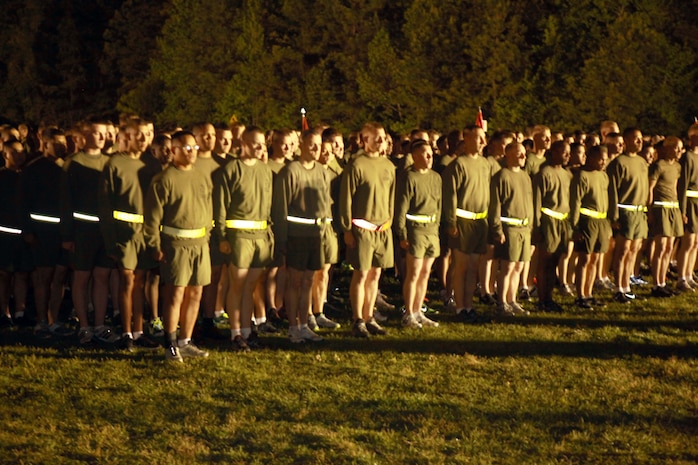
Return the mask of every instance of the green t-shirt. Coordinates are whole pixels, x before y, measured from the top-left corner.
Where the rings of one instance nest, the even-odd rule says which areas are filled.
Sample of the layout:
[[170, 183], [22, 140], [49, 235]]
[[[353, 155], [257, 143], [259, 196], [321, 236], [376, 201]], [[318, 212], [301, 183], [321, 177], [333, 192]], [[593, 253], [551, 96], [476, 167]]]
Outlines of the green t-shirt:
[[659, 201], [666, 202], [678, 202], [677, 186], [681, 171], [681, 165], [677, 162], [671, 163], [663, 159], [657, 161], [649, 167], [649, 182], [656, 181], [652, 195], [653, 202]]
[[608, 164], [607, 171], [609, 178], [609, 219], [612, 221], [618, 221], [618, 204], [641, 206], [646, 206], [649, 193], [648, 166], [644, 158], [637, 155], [632, 156], [625, 154], [621, 154]]
[[396, 181], [395, 218], [394, 228], [400, 240], [407, 240], [408, 229], [414, 224], [406, 219], [406, 214], [417, 215], [435, 216], [436, 221], [424, 225], [422, 231], [438, 233], [439, 221], [441, 217], [442, 185], [441, 177], [431, 169], [423, 174], [413, 168], [399, 174]]
[[339, 212], [342, 231], [350, 231], [352, 227], [352, 219], [362, 219], [377, 225], [382, 225], [392, 220], [394, 208], [395, 166], [385, 157], [372, 157], [365, 155], [356, 158], [346, 167], [342, 178]]
[[527, 229], [532, 228], [533, 216], [533, 191], [530, 177], [524, 170], [514, 171], [509, 168], [502, 168], [492, 179], [490, 186], [491, 190], [488, 214], [489, 227], [493, 236], [497, 237], [503, 234], [503, 227], [501, 217], [506, 217], [524, 220], [528, 220]]
[[679, 201], [682, 214], [686, 215], [687, 190], [698, 191], [698, 149], [696, 150], [688, 150], [683, 156], [680, 161], [681, 167], [681, 174], [679, 179], [678, 188]]
[[608, 175], [603, 171], [594, 171], [580, 170], [574, 175], [571, 186], [570, 193], [570, 222], [574, 227], [578, 224], [580, 217], [580, 208], [586, 208], [598, 212], [607, 213], [608, 209], [608, 186], [609, 182]]
[[541, 209], [546, 208], [559, 213], [569, 213], [570, 207], [570, 202], [569, 195], [571, 179], [571, 173], [561, 166], [555, 167], [548, 165], [544, 165], [533, 179], [534, 191], [534, 225], [539, 226], [542, 213]]
[[482, 156], [473, 157], [467, 155], [459, 157], [449, 165], [448, 169], [444, 171], [443, 194], [444, 220], [449, 227], [453, 227], [456, 223], [456, 208], [462, 209], [474, 213], [486, 212], [489, 204], [490, 166], [489, 162]]

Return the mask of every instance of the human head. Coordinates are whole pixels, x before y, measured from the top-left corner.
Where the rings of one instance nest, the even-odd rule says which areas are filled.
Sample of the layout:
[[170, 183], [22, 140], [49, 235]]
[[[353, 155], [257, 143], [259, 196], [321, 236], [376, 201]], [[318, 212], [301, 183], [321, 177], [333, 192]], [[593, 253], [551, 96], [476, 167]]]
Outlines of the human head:
[[171, 137], [167, 134], [163, 133], [155, 136], [151, 145], [151, 150], [153, 155], [162, 165], [166, 165], [171, 163], [173, 158], [172, 147], [172, 141]]
[[623, 152], [625, 147], [623, 136], [618, 133], [614, 132], [606, 135], [604, 144], [608, 149], [609, 159], [612, 159]]
[[315, 128], [310, 130], [307, 130], [302, 133], [300, 149], [301, 149], [300, 160], [304, 162], [316, 161], [320, 158], [322, 143], [322, 139], [321, 132]]
[[332, 148], [332, 144], [329, 142], [322, 142], [320, 157], [317, 161], [325, 166], [333, 156]]
[[57, 128], [52, 127], [50, 128], [45, 128], [42, 132], [42, 137], [44, 148], [44, 155], [46, 156], [63, 159], [65, 157], [67, 150], [67, 142], [65, 134], [63, 131]]
[[642, 133], [639, 129], [630, 127], [632, 128], [626, 128], [623, 133], [623, 139], [625, 146], [625, 152], [635, 154], [641, 151], [643, 144], [643, 138]]
[[215, 130], [216, 141], [214, 150], [218, 154], [224, 155], [230, 153], [232, 148], [232, 131], [228, 126], [224, 124], [219, 124], [221, 125], [216, 125]]
[[413, 167], [418, 170], [431, 169], [433, 165], [433, 150], [429, 142], [422, 139], [417, 139], [411, 143], [410, 149], [413, 159]]
[[116, 141], [117, 132], [117, 128], [114, 126], [113, 122], [109, 120], [104, 121], [106, 128], [105, 137], [105, 141], [102, 150], [106, 152], [113, 147]]
[[344, 140], [341, 132], [334, 128], [330, 127], [325, 129], [322, 133], [322, 137], [323, 143], [327, 142], [331, 143], [332, 147], [332, 151], [335, 158], [342, 160], [344, 157], [344, 148], [345, 150]]
[[523, 168], [526, 162], [526, 151], [523, 146], [523, 145], [517, 142], [512, 142], [506, 146], [505, 151], [505, 157], [508, 168]]
[[570, 147], [568, 143], [563, 140], [557, 140], [551, 144], [551, 147], [549, 151], [549, 160], [548, 158], [550, 164], [556, 166], [560, 165], [564, 167], [569, 163], [570, 155]]
[[608, 150], [606, 146], [598, 145], [590, 148], [587, 153], [585, 166], [588, 170], [593, 171], [600, 171], [604, 170], [608, 161]]
[[293, 132], [289, 129], [282, 129], [278, 130], [274, 130], [271, 141], [271, 158], [279, 160], [285, 159], [288, 160], [293, 160], [294, 153], [293, 150], [293, 145], [294, 139]]
[[103, 149], [106, 139], [107, 126], [103, 121], [96, 119], [92, 119], [82, 123], [80, 127], [84, 142], [83, 150], [89, 153], [99, 152]]
[[173, 155], [172, 164], [179, 169], [187, 170], [192, 168], [197, 159], [199, 146], [196, 144], [196, 140], [193, 134], [188, 131], [179, 131], [172, 135], [172, 151]]
[[192, 125], [192, 133], [194, 136], [199, 147], [199, 153], [205, 153], [212, 152], [216, 144], [216, 132], [214, 127], [211, 123], [205, 122], [200, 122]]
[[126, 151], [130, 153], [136, 153], [141, 154], [148, 148], [148, 139], [147, 135], [148, 131], [148, 126], [146, 122], [138, 118], [132, 118], [134, 119], [129, 119], [124, 128], [120, 133], [123, 132], [124, 141], [126, 146]]
[[683, 153], [684, 149], [683, 141], [679, 138], [675, 136], [668, 136], [662, 141], [662, 145], [660, 154], [662, 158], [668, 161], [674, 161], [679, 160]]
[[243, 132], [241, 138], [241, 152], [240, 159], [247, 160], [255, 159], [264, 161], [267, 156], [267, 148], [264, 133], [258, 126], [248, 126]]
[[532, 137], [534, 144], [534, 151], [538, 152], [550, 149], [551, 144], [552, 142], [550, 129], [546, 126], [542, 125], [536, 125], [533, 129]]
[[587, 156], [586, 155], [586, 147], [581, 143], [575, 142], [570, 145], [570, 156], [569, 165], [574, 166], [581, 166], [585, 165]]
[[614, 133], [621, 133], [618, 125], [615, 121], [607, 120], [600, 123], [600, 131], [599, 129], [600, 135], [601, 143], [607, 144], [606, 138], [609, 134]]
[[386, 133], [384, 127], [380, 124], [375, 122], [365, 123], [361, 130], [361, 138], [365, 152], [371, 155], [384, 156], [388, 156], [388, 146]]
[[4, 141], [3, 148], [3, 157], [5, 160], [5, 165], [8, 169], [17, 170], [23, 166], [26, 160], [26, 153], [23, 145], [18, 139], [11, 139], [13, 140]]
[[468, 155], [481, 155], [484, 149], [487, 144], [486, 140], [485, 131], [481, 128], [477, 127], [464, 134], [465, 152]]

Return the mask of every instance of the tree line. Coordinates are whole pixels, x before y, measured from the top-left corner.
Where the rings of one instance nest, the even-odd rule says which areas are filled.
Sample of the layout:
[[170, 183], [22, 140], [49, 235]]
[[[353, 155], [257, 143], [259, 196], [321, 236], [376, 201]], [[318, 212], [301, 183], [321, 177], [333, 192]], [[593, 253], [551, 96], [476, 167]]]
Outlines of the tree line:
[[472, 124], [481, 106], [491, 128], [519, 128], [541, 122], [559, 130], [593, 129], [605, 118], [659, 133], [682, 133], [697, 114], [698, 0], [317, 0], [310, 2], [295, 0], [8, 0], [0, 26], [0, 116], [16, 122], [45, 122], [69, 125], [91, 114], [137, 113], [162, 125], [236, 119], [266, 127], [300, 127], [300, 107], [308, 108], [310, 122], [326, 121], [342, 129], [354, 129], [367, 120], [379, 120], [394, 132], [419, 127], [446, 130]]

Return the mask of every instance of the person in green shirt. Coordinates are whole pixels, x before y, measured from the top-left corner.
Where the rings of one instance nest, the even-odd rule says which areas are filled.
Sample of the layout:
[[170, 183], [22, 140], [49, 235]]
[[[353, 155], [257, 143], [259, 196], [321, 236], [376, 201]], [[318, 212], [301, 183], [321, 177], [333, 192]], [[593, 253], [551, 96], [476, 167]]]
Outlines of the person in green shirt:
[[596, 300], [592, 295], [597, 262], [608, 249], [608, 245], [611, 234], [610, 224], [607, 218], [608, 202], [608, 177], [604, 170], [608, 157], [608, 149], [604, 146], [594, 146], [589, 149], [584, 167], [574, 175], [570, 191], [570, 221], [574, 232], [575, 250], [578, 254], [575, 272], [577, 297], [576, 306], [583, 309], [591, 309], [605, 306], [601, 302]]
[[143, 234], [143, 191], [148, 187], [150, 179], [141, 179], [147, 173], [146, 165], [139, 159], [147, 147], [147, 123], [138, 119], [129, 119], [121, 132], [126, 141], [126, 151], [112, 155], [102, 171], [102, 187], [99, 192], [100, 210], [100, 225], [108, 254], [117, 264], [119, 277], [118, 296], [114, 296], [118, 301], [122, 322], [122, 332], [121, 343], [123, 348], [130, 350], [135, 346], [146, 348], [154, 348], [160, 345], [143, 333], [143, 318], [145, 302], [144, 284], [146, 271], [157, 264], [146, 252], [146, 246]]
[[678, 187], [679, 201], [684, 223], [684, 234], [678, 254], [679, 282], [676, 287], [681, 290], [688, 291], [688, 287], [698, 290], [698, 284], [693, 278], [698, 248], [698, 123], [694, 123], [688, 130], [688, 150], [681, 159], [681, 175]]
[[144, 230], [147, 246], [160, 266], [161, 280], [163, 284], [163, 309], [167, 362], [183, 363], [183, 357], [208, 357], [208, 352], [199, 349], [191, 340], [199, 311], [203, 286], [210, 284], [211, 274], [210, 255], [208, 249], [208, 237], [212, 222], [212, 185], [210, 177], [204, 171], [193, 169], [197, 159], [198, 147], [192, 132], [180, 131], [172, 135], [173, 160], [171, 165], [153, 179], [145, 199], [144, 214]]
[[242, 150], [239, 157], [226, 164], [215, 179], [213, 203], [214, 207], [215, 233], [219, 235], [219, 243], [220, 251], [229, 257], [228, 268], [229, 288], [227, 298], [227, 309], [230, 315], [231, 337], [233, 348], [240, 351], [249, 351], [251, 346], [259, 346], [258, 335], [252, 331], [251, 325], [254, 308], [254, 291], [260, 277], [272, 261], [274, 245], [273, 233], [270, 227], [271, 197], [273, 186], [273, 175], [271, 169], [263, 161], [267, 148], [264, 134], [260, 128], [251, 125], [245, 129], [242, 135]]
[[394, 260], [392, 235], [390, 228], [393, 218], [395, 178], [395, 168], [388, 158], [388, 149], [387, 138], [384, 127], [377, 123], [366, 123], [361, 130], [361, 137], [363, 144], [363, 154], [354, 158], [344, 171], [341, 187], [339, 213], [342, 228], [347, 249], [347, 260], [354, 268], [350, 285], [350, 298], [353, 316], [352, 334], [356, 337], [366, 337], [385, 334], [385, 329], [380, 326], [373, 315], [376, 300], [381, 269], [393, 267]]
[[411, 152], [413, 163], [409, 169], [398, 176], [396, 182], [395, 219], [395, 230], [402, 249], [406, 251], [406, 271], [403, 284], [403, 296], [405, 311], [402, 321], [403, 326], [410, 328], [435, 327], [439, 324], [427, 317], [421, 312], [433, 263], [440, 253], [438, 227], [441, 216], [441, 202], [442, 186], [441, 177], [431, 169], [433, 165], [433, 150], [426, 140], [416, 140], [411, 145]]
[[[110, 344], [117, 342], [121, 338], [105, 325], [108, 296], [110, 270], [114, 263], [108, 258], [99, 225], [98, 193], [100, 189], [101, 174], [109, 158], [101, 152], [104, 145], [106, 134], [106, 125], [100, 120], [95, 119], [80, 124], [79, 143], [82, 147], [81, 151], [72, 155], [65, 161], [61, 178], [61, 212], [60, 225], [63, 249], [69, 250], [73, 269], [72, 298], [79, 322], [78, 340], [82, 344], [87, 344], [94, 340]], [[95, 311], [94, 328], [90, 327], [87, 312], [90, 293], [90, 279], [92, 279], [92, 301]]]
[[507, 166], [494, 175], [490, 185], [490, 200], [488, 212], [488, 220], [491, 236], [495, 246], [495, 258], [500, 260], [500, 271], [498, 283], [498, 295], [497, 312], [502, 315], [528, 314], [517, 303], [517, 291], [524, 262], [531, 262], [531, 228], [533, 221], [533, 192], [530, 176], [523, 170], [526, 160], [526, 152], [522, 144], [512, 141], [505, 150]]
[[569, 195], [571, 175], [565, 168], [570, 158], [570, 145], [563, 141], [555, 141], [551, 146], [548, 156], [548, 163], [542, 167], [533, 179], [534, 189], [534, 221], [535, 241], [538, 252], [537, 283], [539, 302], [539, 309], [546, 311], [561, 312], [562, 308], [553, 300], [552, 295], [555, 286], [556, 268], [562, 255], [566, 253], [570, 235], [568, 219], [569, 211]]
[[671, 259], [675, 238], [683, 236], [684, 230], [677, 189], [681, 168], [679, 161], [683, 152], [683, 142], [678, 137], [669, 136], [662, 143], [659, 152], [661, 158], [649, 168], [649, 222], [651, 226], [650, 232], [654, 242], [654, 252], [651, 265], [655, 285], [650, 293], [655, 297], [670, 297], [675, 294], [666, 287], [666, 276]]

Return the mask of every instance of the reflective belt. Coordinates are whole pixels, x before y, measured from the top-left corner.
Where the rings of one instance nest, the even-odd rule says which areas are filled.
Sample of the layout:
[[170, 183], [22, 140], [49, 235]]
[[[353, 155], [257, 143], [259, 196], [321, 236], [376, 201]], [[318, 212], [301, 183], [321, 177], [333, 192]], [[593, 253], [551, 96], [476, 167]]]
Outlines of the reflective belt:
[[20, 229], [13, 228], [4, 226], [0, 226], [0, 232], [8, 233], [17, 235], [22, 234], [22, 230]]
[[77, 212], [73, 212], [72, 216], [76, 219], [83, 221], [90, 222], [98, 222], [100, 221], [98, 216], [91, 215]]
[[143, 223], [144, 221], [143, 215], [139, 214], [135, 214], [119, 211], [114, 210], [113, 215], [114, 219], [125, 222], [134, 223]]
[[456, 210], [456, 216], [462, 218], [475, 220], [487, 218], [487, 211], [478, 213], [465, 210], [458, 208]]
[[32, 220], [40, 222], [53, 223], [55, 224], [60, 223], [60, 218], [47, 215], [43, 215], [34, 213], [30, 213], [30, 217]]
[[676, 201], [654, 201], [652, 206], [666, 208], [670, 209], [679, 208], [679, 203]]
[[553, 218], [560, 220], [564, 220], [568, 217], [568, 213], [561, 213], [545, 207], [543, 207], [542, 209], [541, 207], [541, 212]]
[[197, 229], [182, 229], [163, 225], [160, 229], [163, 233], [173, 237], [180, 238], [185, 238], [189, 239], [200, 238], [205, 237], [206, 233], [206, 229], [205, 227]]
[[631, 211], [640, 212], [645, 212], [647, 211], [647, 207], [643, 205], [635, 205], [621, 204], [617, 204], [618, 208]]
[[694, 190], [687, 190], [686, 192], [686, 196], [690, 198], [698, 198], [698, 191]]
[[332, 218], [319, 218], [315, 219], [298, 217], [290, 215], [286, 218], [288, 222], [309, 225], [318, 225], [327, 224], [332, 222]]
[[385, 230], [390, 223], [389, 221], [381, 225], [376, 225], [366, 220], [362, 219], [352, 219], [352, 224], [362, 229], [371, 230], [369, 231], [379, 232]]
[[520, 219], [519, 218], [505, 217], [501, 216], [503, 217], [500, 217], [501, 222], [509, 225], [516, 226], [526, 226], [530, 223], [529, 222], [528, 218]]
[[231, 220], [226, 220], [225, 224], [227, 228], [232, 229], [262, 230], [267, 229], [267, 221], [243, 220], [229, 219]]
[[603, 219], [607, 218], [607, 212], [601, 212], [582, 207], [581, 209], [580, 207], [580, 214], [593, 218], [598, 219]]
[[406, 215], [406, 219], [407, 219], [414, 222], [423, 223], [432, 223], [436, 221], [436, 215], [416, 215], [407, 213]]

